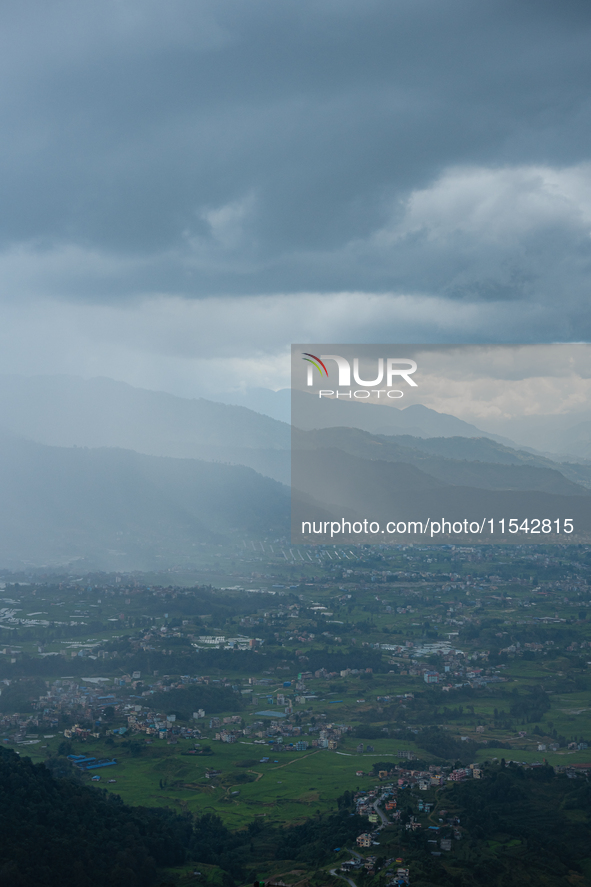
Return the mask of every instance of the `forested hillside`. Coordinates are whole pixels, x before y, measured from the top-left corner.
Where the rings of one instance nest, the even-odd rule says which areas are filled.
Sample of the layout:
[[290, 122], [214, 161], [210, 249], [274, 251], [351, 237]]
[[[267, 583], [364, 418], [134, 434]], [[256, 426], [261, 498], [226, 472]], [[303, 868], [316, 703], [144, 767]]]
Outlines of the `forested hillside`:
[[218, 868], [224, 887], [257, 879], [260, 865], [272, 865], [286, 859], [295, 859], [314, 868], [331, 860], [334, 846], [353, 841], [364, 825], [362, 818], [341, 813], [279, 831], [256, 820], [246, 829], [231, 832], [217, 816], [210, 813], [196, 817], [167, 810], [126, 806], [118, 796], [80, 784], [75, 778], [55, 778], [44, 764], [35, 764], [10, 750], [0, 748], [0, 886], [8, 887], [149, 887], [153, 884], [172, 883], [164, 870], [189, 862]]
[[117, 887], [146, 887], [155, 881], [158, 867], [171, 866], [184, 862], [192, 837], [192, 820], [167, 811], [129, 808], [118, 797], [80, 785], [69, 779], [54, 779], [44, 764], [33, 765], [28, 758], [21, 759], [12, 751], [0, 749], [0, 885], [10, 887], [103, 887], [107, 884]]

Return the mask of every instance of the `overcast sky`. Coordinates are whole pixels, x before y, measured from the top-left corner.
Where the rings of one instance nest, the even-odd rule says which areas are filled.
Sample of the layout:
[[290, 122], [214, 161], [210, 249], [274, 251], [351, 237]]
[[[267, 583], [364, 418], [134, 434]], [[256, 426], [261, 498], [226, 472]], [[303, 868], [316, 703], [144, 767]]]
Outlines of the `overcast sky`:
[[538, 342], [590, 340], [591, 224], [591, 6], [587, 0], [356, 0], [105, 0], [101, 2], [22, 0], [0, 5], [0, 68], [3, 86], [0, 104], [0, 372], [102, 374], [182, 394], [213, 393], [242, 385], [276, 387], [288, 384], [290, 341], [412, 342]]

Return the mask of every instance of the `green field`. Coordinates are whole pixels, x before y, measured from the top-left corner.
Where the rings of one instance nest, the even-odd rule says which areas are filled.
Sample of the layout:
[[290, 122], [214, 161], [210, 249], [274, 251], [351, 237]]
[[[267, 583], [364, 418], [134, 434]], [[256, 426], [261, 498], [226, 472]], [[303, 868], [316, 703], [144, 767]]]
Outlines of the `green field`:
[[[384, 740], [376, 742], [373, 754], [356, 754], [353, 748], [345, 753], [311, 748], [306, 751], [271, 753], [267, 746], [244, 742], [232, 744], [213, 742], [213, 755], [191, 756], [183, 753], [193, 747], [193, 743], [181, 741], [174, 747], [157, 740], [135, 757], [124, 747], [106, 748], [102, 741], [75, 743], [75, 753], [117, 758], [118, 765], [89, 773], [102, 776], [99, 786], [120, 795], [125, 802], [133, 805], [166, 806], [195, 813], [216, 812], [230, 828], [240, 828], [258, 816], [275, 823], [295, 823], [319, 812], [334, 812], [337, 806], [336, 799], [346, 790], [374, 787], [377, 777], [356, 775], [356, 770], [370, 772], [374, 761], [389, 760], [394, 765], [402, 760], [391, 752], [393, 742]], [[39, 746], [18, 749], [34, 760], [43, 760]], [[204, 774], [210, 768], [222, 771], [220, 777], [208, 780]], [[269, 756], [270, 760], [262, 765], [260, 758]], [[58, 737], [49, 744], [57, 748]], [[117, 779], [110, 785], [108, 779]]]

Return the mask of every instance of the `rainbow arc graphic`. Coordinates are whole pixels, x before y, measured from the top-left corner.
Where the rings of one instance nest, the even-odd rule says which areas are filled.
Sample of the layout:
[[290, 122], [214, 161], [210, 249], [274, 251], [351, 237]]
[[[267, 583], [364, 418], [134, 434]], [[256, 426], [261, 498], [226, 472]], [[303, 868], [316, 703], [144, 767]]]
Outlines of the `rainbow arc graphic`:
[[312, 354], [303, 352], [304, 356], [303, 359], [314, 366], [319, 372], [321, 376], [326, 375], [324, 376], [328, 377], [328, 372], [325, 365], [322, 360], [318, 357]]

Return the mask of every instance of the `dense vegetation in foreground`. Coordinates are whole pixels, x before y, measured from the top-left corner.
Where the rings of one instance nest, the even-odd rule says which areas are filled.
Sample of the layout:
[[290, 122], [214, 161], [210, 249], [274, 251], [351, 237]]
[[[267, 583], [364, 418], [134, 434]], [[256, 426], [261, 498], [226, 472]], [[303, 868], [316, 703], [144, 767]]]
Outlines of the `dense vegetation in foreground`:
[[[569, 779], [548, 766], [528, 769], [503, 763], [489, 770], [483, 779], [449, 785], [439, 793], [438, 808], [431, 821], [437, 823], [438, 833], [425, 828], [412, 833], [402, 830], [384, 832], [381, 841], [383, 855], [400, 854], [410, 869], [412, 887], [530, 887], [564, 887], [591, 884], [591, 785], [587, 779]], [[451, 837], [451, 850], [440, 852], [441, 838]], [[452, 838], [454, 829], [459, 840]], [[449, 825], [459, 821], [460, 826]]]
[[167, 811], [127, 807], [116, 797], [81, 785], [69, 778], [55, 779], [43, 764], [37, 765], [9, 750], [0, 749], [0, 884], [15, 887], [52, 887], [59, 884], [63, 887], [93, 887], [109, 883], [113, 885], [148, 885], [154, 883], [157, 866], [171, 866], [183, 861], [192, 837], [191, 822]]
[[[118, 797], [83, 785], [72, 778], [54, 778], [48, 768], [0, 748], [0, 884], [15, 887], [124, 887], [143, 887], [170, 883], [170, 869], [190, 863], [204, 869], [200, 880], [226, 887], [251, 882], [261, 875], [297, 867], [315, 882], [327, 884], [333, 880], [328, 870], [344, 855], [334, 849], [351, 847], [357, 835], [368, 829], [367, 820], [350, 813], [349, 804], [339, 803], [339, 813], [309, 819], [299, 825], [281, 829], [256, 818], [246, 829], [230, 832], [216, 815], [197, 816], [125, 805]], [[410, 870], [411, 887], [516, 887], [520, 885], [563, 887], [591, 885], [591, 785], [588, 779], [570, 779], [547, 766], [530, 769], [502, 764], [484, 769], [483, 780], [447, 785], [437, 791], [434, 813], [418, 832], [406, 829], [416, 805], [411, 792], [400, 798], [401, 821], [380, 832], [378, 849], [368, 851], [377, 854], [376, 872], [356, 872], [353, 879], [362, 887], [381, 887], [390, 881], [387, 862], [401, 857]], [[451, 851], [439, 853], [440, 838], [453, 836]], [[428, 827], [433, 821], [439, 824], [436, 833]]]
[[333, 846], [353, 841], [366, 823], [358, 817], [343, 813], [278, 832], [255, 821], [245, 830], [232, 833], [211, 813], [198, 818], [165, 810], [127, 806], [115, 795], [82, 785], [72, 778], [54, 778], [44, 764], [35, 764], [10, 750], [0, 748], [0, 884], [12, 887], [94, 887], [144, 887], [161, 882], [161, 870], [190, 862], [216, 866], [222, 870], [222, 886], [227, 887], [259, 876], [255, 865], [263, 858], [280, 859], [298, 857], [304, 864], [313, 866], [329, 861]]

